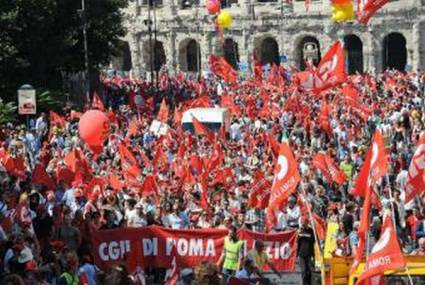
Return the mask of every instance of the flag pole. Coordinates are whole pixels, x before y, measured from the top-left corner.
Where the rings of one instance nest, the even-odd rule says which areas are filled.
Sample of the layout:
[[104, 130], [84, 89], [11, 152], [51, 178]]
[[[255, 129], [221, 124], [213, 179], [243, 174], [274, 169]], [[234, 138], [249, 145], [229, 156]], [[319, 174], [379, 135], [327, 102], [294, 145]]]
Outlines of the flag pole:
[[[391, 212], [393, 226], [397, 234], [397, 230], [395, 220], [395, 211], [393, 203], [393, 198], [392, 191], [391, 187], [388, 188], [390, 200]], [[408, 268], [407, 264], [406, 262], [406, 266], [404, 268], [407, 274], [409, 281], [410, 285], [413, 285], [413, 281]]]
[[[315, 240], [315, 244], [316, 242], [319, 250], [319, 257], [323, 268], [324, 259], [324, 255], [321, 248], [316, 231], [315, 225], [315, 221], [312, 215], [311, 209], [309, 203], [306, 198], [305, 192], [306, 191], [302, 190], [301, 195], [301, 200], [302, 198], [305, 205], [306, 205], [308, 214], [310, 219], [310, 223], [312, 227], [313, 233]], [[324, 272], [322, 269], [320, 270], [321, 274], [322, 284], [324, 284], [325, 278]]]

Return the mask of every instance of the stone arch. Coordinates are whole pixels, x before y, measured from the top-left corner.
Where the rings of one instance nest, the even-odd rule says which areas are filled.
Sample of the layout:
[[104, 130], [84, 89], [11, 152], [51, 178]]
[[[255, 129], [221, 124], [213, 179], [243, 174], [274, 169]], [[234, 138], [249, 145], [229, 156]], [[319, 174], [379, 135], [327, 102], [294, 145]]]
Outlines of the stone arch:
[[116, 54], [111, 60], [111, 64], [113, 69], [121, 71], [130, 71], [132, 68], [132, 61], [129, 43], [126, 41], [118, 41], [117, 46], [117, 50]]
[[237, 65], [239, 62], [239, 55], [238, 44], [232, 39], [230, 38], [226, 38], [228, 39], [225, 39], [223, 47], [224, 56], [228, 63], [233, 66], [233, 68], [237, 69]]
[[305, 70], [307, 66], [306, 64], [306, 60], [310, 60], [312, 64], [317, 65], [319, 64], [321, 57], [321, 53], [320, 44], [319, 40], [315, 37], [307, 35], [299, 39], [298, 43], [296, 46], [296, 60], [298, 67], [301, 71]]
[[384, 37], [383, 42], [383, 70], [390, 69], [395, 69], [401, 71], [405, 71], [406, 66], [407, 62], [407, 42], [405, 37], [401, 33], [393, 32]]
[[349, 75], [357, 73], [355, 72], [363, 73], [363, 65], [364, 67], [363, 58], [363, 42], [357, 35], [351, 34], [344, 36], [344, 48], [346, 52], [346, 68]]
[[153, 65], [152, 70], [155, 71], [159, 71], [161, 68], [166, 62], [166, 55], [163, 43], [162, 41], [155, 40], [157, 41], [152, 40], [152, 53], [151, 50], [151, 44], [149, 40], [144, 43], [143, 53], [143, 57], [144, 61], [146, 64], [146, 70], [149, 71], [151, 70], [151, 64]]
[[265, 65], [266, 64], [270, 64], [274, 63], [276, 64], [280, 64], [279, 51], [279, 47], [278, 43], [273, 37], [267, 36], [262, 39], [257, 46], [255, 51], [256, 53], [259, 57], [261, 64]]
[[194, 39], [190, 38], [184, 40], [180, 43], [179, 50], [179, 64], [180, 70], [187, 72], [199, 72], [201, 68], [201, 51], [199, 43]]

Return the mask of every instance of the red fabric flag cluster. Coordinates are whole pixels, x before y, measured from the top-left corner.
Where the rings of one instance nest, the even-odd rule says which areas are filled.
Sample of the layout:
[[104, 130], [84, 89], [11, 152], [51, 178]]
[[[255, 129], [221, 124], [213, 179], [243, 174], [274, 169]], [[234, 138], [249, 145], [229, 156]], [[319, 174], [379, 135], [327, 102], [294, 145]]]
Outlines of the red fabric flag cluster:
[[344, 172], [339, 169], [335, 164], [333, 159], [327, 155], [323, 153], [317, 153], [314, 157], [312, 161], [313, 165], [318, 169], [319, 169], [322, 174], [328, 182], [334, 182], [339, 185], [341, 185], [345, 183], [347, 179], [347, 178]]
[[317, 69], [313, 69], [308, 71], [299, 73], [297, 77], [300, 82], [300, 87], [307, 91], [312, 91], [318, 93], [329, 88], [331, 88], [345, 81], [347, 76], [345, 70], [345, 54], [344, 49], [340, 41], [337, 41], [329, 50], [322, 59], [318, 65]]
[[405, 202], [407, 203], [411, 201], [415, 196], [420, 194], [425, 191], [425, 133], [422, 133], [419, 141], [418, 141], [416, 149], [411, 161], [408, 172], [408, 178], [405, 189], [406, 193], [406, 198]]
[[221, 78], [227, 83], [235, 83], [237, 80], [237, 73], [233, 68], [226, 60], [225, 58], [220, 56], [210, 55], [209, 59], [209, 63], [211, 71], [217, 76]]
[[371, 17], [382, 7], [391, 0], [357, 0], [357, 4], [358, 6], [357, 11], [358, 17], [358, 21], [363, 24], [367, 24]]
[[381, 234], [379, 239], [368, 256], [366, 260], [365, 268], [357, 281], [356, 285], [365, 285], [370, 283], [372, 277], [383, 276], [386, 271], [402, 269], [406, 267], [406, 262], [397, 239], [397, 235], [392, 222], [391, 215], [385, 214]]

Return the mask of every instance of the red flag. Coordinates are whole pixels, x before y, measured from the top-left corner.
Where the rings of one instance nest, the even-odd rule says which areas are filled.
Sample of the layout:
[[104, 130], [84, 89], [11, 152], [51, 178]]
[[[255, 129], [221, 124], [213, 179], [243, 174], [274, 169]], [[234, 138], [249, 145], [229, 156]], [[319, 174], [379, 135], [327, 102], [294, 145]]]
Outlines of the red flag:
[[249, 196], [248, 205], [253, 208], [260, 208], [264, 209], [268, 207], [270, 196], [270, 192], [272, 184], [265, 178], [263, 173], [261, 171], [257, 170], [254, 174], [253, 180], [254, 180], [250, 187], [251, 189]]
[[180, 110], [177, 108], [174, 109], [174, 114], [173, 118], [174, 126], [179, 127], [180, 127], [182, 118], [182, 114]]
[[116, 116], [112, 109], [109, 109], [107, 115], [109, 119], [109, 121], [111, 124], [115, 124], [118, 125], [118, 121]]
[[205, 95], [185, 102], [184, 103], [181, 111], [183, 112], [187, 110], [187, 109], [196, 108], [205, 108], [212, 107], [213, 105], [209, 97], [210, 96]]
[[417, 195], [421, 194], [425, 189], [425, 133], [422, 134], [417, 144], [416, 150], [412, 158], [409, 168], [408, 173], [408, 177], [405, 188], [406, 194], [406, 198], [405, 203], [407, 203], [413, 199]]
[[319, 122], [321, 127], [329, 136], [332, 135], [332, 130], [330, 122], [330, 111], [331, 113], [330, 107], [327, 103], [323, 101], [321, 104], [321, 106], [319, 118]]
[[241, 111], [239, 107], [235, 104], [233, 99], [231, 95], [222, 95], [220, 101], [221, 99], [221, 107], [229, 109], [229, 110], [231, 114], [236, 116], [240, 115]]
[[271, 149], [276, 156], [279, 152], [280, 146], [278, 142], [276, 140], [273, 134], [270, 132], [268, 137], [269, 141], [269, 148], [271, 148]]
[[[388, 160], [383, 139], [383, 138], [379, 130], [376, 130], [370, 147], [367, 154], [365, 161], [356, 179], [354, 188], [351, 194], [363, 197], [365, 197], [365, 192], [368, 186], [374, 186], [377, 181], [387, 172], [388, 168]], [[376, 205], [377, 202], [380, 206], [380, 200], [375, 191], [374, 190], [372, 196], [372, 202]]]
[[166, 103], [165, 99], [163, 99], [161, 103], [161, 104], [157, 117], [158, 121], [160, 121], [164, 123], [166, 123], [168, 119], [169, 113], [169, 109], [167, 104]]
[[201, 191], [200, 202], [202, 209], [204, 209], [207, 213], [209, 212], [208, 193], [208, 171], [207, 173], [206, 171], [201, 174]]
[[59, 125], [60, 127], [65, 128], [66, 122], [66, 120], [55, 112], [53, 111], [49, 111], [49, 117], [51, 126], [54, 126]]
[[299, 74], [298, 78], [299, 78], [301, 87], [307, 91], [312, 91], [318, 93], [322, 91], [335, 86], [345, 81], [346, 77], [345, 66], [345, 53], [341, 43], [338, 41], [334, 43], [334, 44], [325, 55], [320, 62], [317, 69], [307, 71]]
[[75, 174], [78, 172], [80, 172], [83, 178], [83, 180], [87, 180], [91, 178], [92, 174], [92, 170], [87, 161], [81, 150], [75, 148], [65, 156], [64, 159], [65, 162], [70, 169]]
[[209, 63], [211, 71], [218, 77], [222, 78], [226, 83], [235, 83], [237, 80], [237, 73], [233, 68], [226, 60], [224, 57], [220, 56], [210, 55], [209, 59]]
[[173, 247], [173, 257], [171, 265], [172, 266], [171, 269], [167, 270], [166, 277], [165, 275], [164, 285], [176, 285], [179, 278], [180, 272], [180, 270], [177, 265], [176, 257], [177, 253], [176, 252], [175, 247]]
[[111, 187], [116, 191], [121, 191], [124, 187], [124, 183], [120, 180], [119, 180], [117, 176], [113, 174], [110, 174], [108, 178], [108, 182]]
[[213, 152], [210, 157], [207, 164], [206, 169], [207, 172], [211, 172], [212, 171], [218, 167], [223, 163], [224, 159], [223, 151], [220, 144], [219, 143], [215, 143], [214, 147]]
[[55, 190], [55, 184], [53, 180], [47, 173], [45, 169], [41, 164], [37, 164], [34, 168], [32, 175], [32, 183], [40, 184], [46, 186], [48, 190]]
[[317, 153], [314, 157], [312, 161], [313, 165], [314, 166], [319, 169], [322, 174], [326, 179], [329, 182], [334, 182], [340, 185], [344, 184], [347, 178], [344, 172], [341, 171], [335, 164], [333, 159], [327, 155], [323, 153]]
[[[303, 216], [307, 216], [310, 221], [311, 219], [312, 225], [312, 227], [314, 227], [318, 239], [322, 241], [326, 239], [326, 234], [327, 222], [314, 212], [311, 211], [311, 208], [308, 202], [303, 194], [299, 194], [299, 199], [300, 209], [303, 214]], [[308, 214], [311, 213], [311, 216]]]
[[359, 241], [351, 271], [354, 272], [361, 260], [366, 242], [366, 238], [370, 222], [369, 220], [371, 203], [380, 206], [381, 204], [378, 194], [372, 189], [376, 183], [386, 172], [388, 168], [388, 162], [386, 155], [382, 136], [378, 130], [376, 130], [366, 158], [361, 170], [355, 182], [355, 187], [352, 194], [364, 197], [364, 203], [361, 216], [359, 229], [358, 231]]
[[126, 140], [128, 140], [131, 136], [139, 134], [139, 129], [137, 123], [138, 122], [134, 119], [132, 119], [129, 124], [126, 136]]
[[260, 81], [262, 81], [263, 77], [263, 72], [262, 65], [258, 57], [256, 52], [254, 52], [253, 56], [254, 72], [254, 76], [255, 80]]
[[93, 96], [92, 107], [92, 108], [97, 109], [101, 110], [99, 111], [104, 111], [105, 109], [105, 107], [97, 92], [95, 91]]
[[158, 188], [156, 180], [154, 176], [153, 175], [149, 175], [145, 177], [142, 187], [142, 193], [146, 194], [153, 193], [151, 192], [157, 193]]
[[372, 190], [370, 185], [366, 185], [365, 193], [365, 197], [363, 205], [360, 219], [360, 223], [358, 231], [358, 244], [355, 252], [354, 253], [354, 258], [353, 263], [350, 270], [350, 274], [354, 273], [360, 263], [361, 262], [366, 243], [367, 235], [369, 230], [370, 220], [370, 216], [371, 200]]
[[96, 176], [95, 175], [87, 185], [86, 184], [84, 195], [85, 197], [89, 197], [93, 195], [97, 195], [104, 192], [104, 189], [105, 179], [101, 177]]
[[391, 0], [358, 0], [357, 6], [358, 5], [357, 11], [358, 17], [358, 21], [363, 24], [367, 24], [371, 17], [383, 6]]
[[286, 201], [289, 196], [294, 192], [300, 180], [300, 175], [298, 171], [298, 166], [296, 161], [293, 156], [292, 152], [287, 141], [280, 144], [279, 155], [275, 166], [274, 173], [274, 179], [271, 190], [271, 194], [268, 207], [268, 222], [269, 226], [273, 226], [271, 222], [273, 218], [272, 215], [274, 216], [273, 210], [279, 207], [279, 205]]
[[130, 178], [135, 179], [139, 176], [141, 175], [141, 171], [139, 167], [136, 159], [133, 154], [128, 149], [123, 142], [119, 146], [119, 150], [121, 162], [121, 167], [124, 174], [125, 175]]
[[214, 135], [211, 130], [210, 130], [198, 120], [197, 119], [197, 118], [193, 116], [192, 119], [192, 121], [194, 129], [196, 135], [203, 135], [212, 143], [214, 140]]
[[372, 249], [371, 253], [367, 256], [365, 267], [356, 284], [360, 285], [365, 284], [369, 284], [370, 278], [379, 275], [383, 276], [386, 271], [402, 269], [406, 267], [406, 261], [400, 247], [391, 217], [389, 214], [385, 214], [380, 238], [379, 239]]

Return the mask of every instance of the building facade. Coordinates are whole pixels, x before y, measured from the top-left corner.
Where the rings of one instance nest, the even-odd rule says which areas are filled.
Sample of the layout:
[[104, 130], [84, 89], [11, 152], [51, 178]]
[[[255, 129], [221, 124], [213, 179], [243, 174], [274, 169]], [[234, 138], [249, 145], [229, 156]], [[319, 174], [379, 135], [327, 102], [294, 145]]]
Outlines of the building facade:
[[131, 64], [123, 67], [119, 60], [114, 68], [131, 69], [138, 74], [142, 74], [157, 70], [164, 66], [171, 71], [197, 72], [208, 69], [208, 56], [213, 53], [222, 53], [234, 67], [250, 67], [255, 53], [263, 64], [283, 62], [304, 70], [306, 61], [317, 63], [332, 43], [338, 39], [343, 40], [347, 55], [347, 68], [350, 73], [367, 71], [372, 72], [380, 72], [388, 68], [395, 68], [401, 70], [425, 70], [425, 0], [393, 0], [382, 8], [371, 20], [367, 27], [356, 22], [334, 23], [331, 19], [331, 0], [312, 0], [307, 12], [303, 0], [222, 0], [222, 9], [227, 9], [233, 16], [233, 25], [222, 34], [216, 32], [213, 16], [209, 15], [205, 7], [206, 1], [190, 0], [133, 0], [125, 11], [128, 33], [124, 40], [127, 51], [127, 57], [131, 57]]

